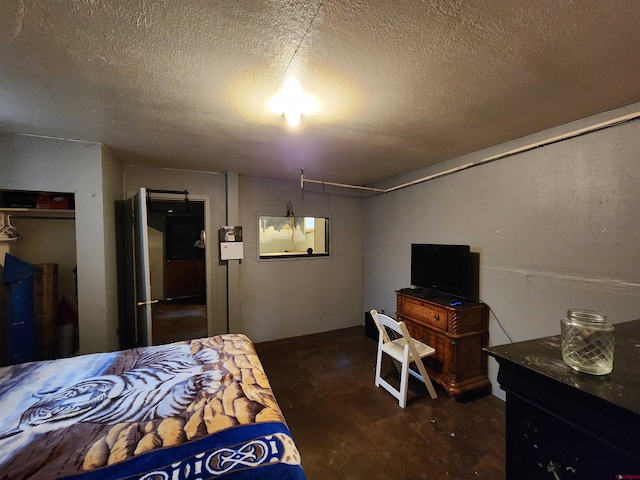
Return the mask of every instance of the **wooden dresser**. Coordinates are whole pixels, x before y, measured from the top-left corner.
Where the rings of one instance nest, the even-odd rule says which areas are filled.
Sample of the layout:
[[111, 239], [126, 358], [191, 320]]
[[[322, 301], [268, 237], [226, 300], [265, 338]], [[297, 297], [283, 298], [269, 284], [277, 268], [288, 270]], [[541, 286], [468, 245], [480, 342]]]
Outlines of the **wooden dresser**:
[[458, 305], [450, 305], [458, 299], [440, 297], [433, 293], [419, 289], [406, 288], [397, 291], [397, 309], [396, 314], [398, 321], [404, 321], [412, 337], [436, 349], [435, 355], [425, 358], [425, 365], [432, 380], [441, 385], [450, 396], [456, 399], [469, 392], [481, 390], [490, 391], [490, 383], [487, 376], [487, 357], [483, 350], [488, 344], [488, 328], [489, 310], [487, 305], [478, 302], [460, 301]]

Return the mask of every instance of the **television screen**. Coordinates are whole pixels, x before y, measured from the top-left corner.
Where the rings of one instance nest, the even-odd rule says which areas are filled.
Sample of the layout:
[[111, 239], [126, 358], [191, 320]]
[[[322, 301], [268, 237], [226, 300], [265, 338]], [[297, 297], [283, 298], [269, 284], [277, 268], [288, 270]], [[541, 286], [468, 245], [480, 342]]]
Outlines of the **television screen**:
[[419, 244], [411, 244], [411, 283], [413, 287], [424, 288], [445, 294], [472, 300], [477, 300], [477, 264], [474, 270], [475, 263], [469, 245]]

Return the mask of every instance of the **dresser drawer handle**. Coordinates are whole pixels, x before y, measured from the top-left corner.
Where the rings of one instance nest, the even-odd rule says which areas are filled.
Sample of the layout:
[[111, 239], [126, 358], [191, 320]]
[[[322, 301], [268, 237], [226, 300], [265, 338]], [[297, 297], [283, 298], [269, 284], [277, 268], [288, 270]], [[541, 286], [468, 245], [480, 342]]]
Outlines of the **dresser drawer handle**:
[[435, 320], [439, 320], [439, 314], [435, 313], [437, 314], [434, 314], [434, 316]]

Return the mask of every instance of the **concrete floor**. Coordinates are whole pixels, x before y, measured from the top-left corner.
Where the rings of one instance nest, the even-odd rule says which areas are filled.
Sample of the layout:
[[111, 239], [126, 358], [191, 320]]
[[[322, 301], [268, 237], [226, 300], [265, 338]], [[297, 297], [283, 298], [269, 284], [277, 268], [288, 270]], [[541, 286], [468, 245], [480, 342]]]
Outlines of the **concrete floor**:
[[164, 344], [184, 340], [201, 338], [207, 336], [207, 309], [206, 305], [196, 304], [188, 304], [176, 302], [168, 302], [162, 301], [152, 305], [152, 338], [155, 345]]
[[[300, 452], [308, 480], [334, 480], [469, 479], [473, 478], [497, 480], [505, 478], [505, 407], [502, 401], [491, 395], [455, 402], [436, 386], [439, 399], [431, 400], [424, 385], [411, 378], [408, 406], [402, 410], [393, 396], [374, 386], [376, 342], [365, 336], [363, 326], [258, 344], [256, 348]], [[394, 376], [395, 369], [390, 360], [383, 370]]]

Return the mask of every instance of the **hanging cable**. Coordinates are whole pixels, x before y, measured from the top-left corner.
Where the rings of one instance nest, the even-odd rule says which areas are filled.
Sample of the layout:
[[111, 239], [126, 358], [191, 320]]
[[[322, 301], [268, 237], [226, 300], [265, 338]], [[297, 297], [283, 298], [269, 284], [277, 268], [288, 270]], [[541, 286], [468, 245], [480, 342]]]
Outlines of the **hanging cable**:
[[306, 37], [308, 32], [315, 21], [321, 8], [323, 5], [323, 0], [320, 0], [317, 8], [312, 18], [304, 32], [287, 65], [282, 76], [282, 79], [286, 78], [287, 73], [293, 61], [297, 54], [299, 49], [304, 41]]

